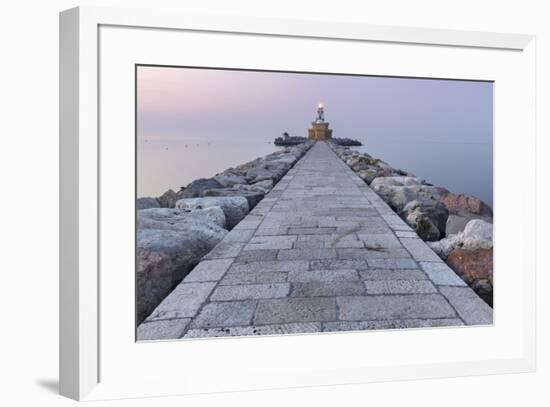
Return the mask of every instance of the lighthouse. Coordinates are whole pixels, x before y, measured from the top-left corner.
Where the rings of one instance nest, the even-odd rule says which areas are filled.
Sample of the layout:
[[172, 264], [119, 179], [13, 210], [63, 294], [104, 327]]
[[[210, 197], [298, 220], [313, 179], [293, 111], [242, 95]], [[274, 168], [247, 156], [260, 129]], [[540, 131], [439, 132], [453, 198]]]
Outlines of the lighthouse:
[[317, 115], [316, 119], [312, 123], [312, 127], [308, 129], [308, 138], [312, 140], [326, 140], [332, 138], [332, 131], [329, 127], [329, 123], [324, 121], [324, 105], [320, 103], [317, 108]]

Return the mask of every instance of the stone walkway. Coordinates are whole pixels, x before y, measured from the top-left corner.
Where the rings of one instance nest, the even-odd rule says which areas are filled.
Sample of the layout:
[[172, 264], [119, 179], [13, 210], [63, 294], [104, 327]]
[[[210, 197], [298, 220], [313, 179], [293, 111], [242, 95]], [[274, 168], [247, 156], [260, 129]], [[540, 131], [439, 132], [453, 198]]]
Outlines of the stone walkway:
[[138, 340], [144, 340], [243, 335], [256, 335], [368, 329], [378, 329], [492, 324], [492, 311], [411, 229], [403, 220], [335, 155], [326, 143], [318, 141], [258, 205], [214, 248], [138, 328]]

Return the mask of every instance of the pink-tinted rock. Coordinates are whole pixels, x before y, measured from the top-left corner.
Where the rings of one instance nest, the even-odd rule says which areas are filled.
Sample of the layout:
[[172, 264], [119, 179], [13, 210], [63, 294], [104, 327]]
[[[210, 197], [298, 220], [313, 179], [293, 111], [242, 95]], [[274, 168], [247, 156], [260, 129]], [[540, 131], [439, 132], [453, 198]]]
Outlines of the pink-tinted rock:
[[177, 283], [177, 279], [175, 273], [173, 264], [169, 256], [165, 253], [141, 249], [138, 249], [137, 256], [136, 288], [137, 290], [137, 314], [138, 324], [142, 322], [154, 309], [171, 291]]
[[440, 186], [437, 186], [435, 187], [441, 196], [443, 196], [451, 193], [450, 192], [450, 191], [445, 188]]
[[448, 193], [442, 196], [441, 201], [446, 207], [450, 213], [454, 214], [461, 213], [468, 213], [486, 216], [492, 216], [492, 209], [486, 204], [478, 198], [469, 195]]
[[490, 305], [492, 305], [493, 289], [493, 248], [487, 249], [468, 250], [457, 248], [450, 253], [447, 259], [447, 264], [469, 285]]

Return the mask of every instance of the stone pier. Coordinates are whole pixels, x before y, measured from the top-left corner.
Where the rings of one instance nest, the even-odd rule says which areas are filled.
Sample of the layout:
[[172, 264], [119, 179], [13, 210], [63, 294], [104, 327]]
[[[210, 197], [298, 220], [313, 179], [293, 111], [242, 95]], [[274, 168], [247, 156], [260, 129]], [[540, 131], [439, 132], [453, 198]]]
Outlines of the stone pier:
[[338, 158], [324, 141], [315, 144], [272, 190], [193, 270], [138, 328], [138, 340], [148, 340], [243, 335], [263, 335], [368, 329], [380, 329], [492, 324], [492, 309], [482, 300], [438, 257], [392, 209]]

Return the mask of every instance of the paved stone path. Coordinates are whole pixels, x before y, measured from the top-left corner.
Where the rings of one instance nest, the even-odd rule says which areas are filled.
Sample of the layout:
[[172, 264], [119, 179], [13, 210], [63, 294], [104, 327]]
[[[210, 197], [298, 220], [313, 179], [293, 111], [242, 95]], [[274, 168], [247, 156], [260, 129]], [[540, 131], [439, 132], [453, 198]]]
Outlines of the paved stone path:
[[242, 335], [252, 335], [369, 329], [408, 328], [459, 325], [492, 324], [492, 311], [415, 233], [391, 208], [340, 160], [325, 142], [317, 142], [258, 205], [215, 247], [138, 328], [138, 338], [143, 340]]

